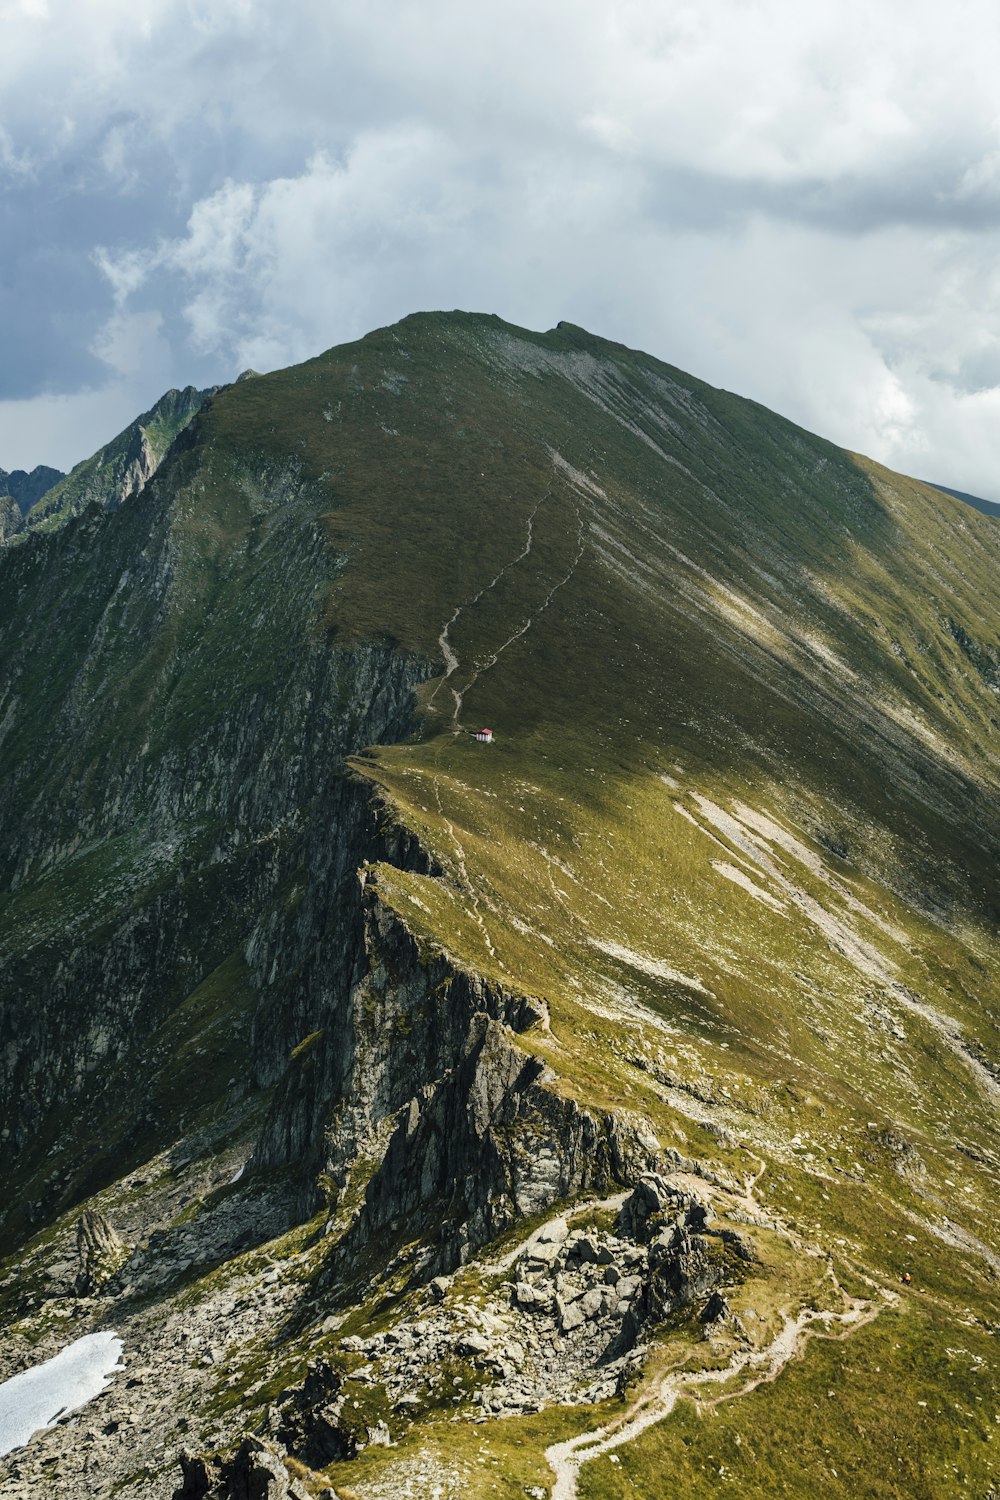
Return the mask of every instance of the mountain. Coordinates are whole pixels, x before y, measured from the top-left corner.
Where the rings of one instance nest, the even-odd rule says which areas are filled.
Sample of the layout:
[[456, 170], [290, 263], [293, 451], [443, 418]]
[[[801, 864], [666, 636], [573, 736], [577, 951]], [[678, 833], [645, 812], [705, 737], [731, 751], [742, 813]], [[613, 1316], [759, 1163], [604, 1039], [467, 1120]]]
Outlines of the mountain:
[[92, 1330], [121, 1336], [127, 1369], [97, 1401], [0, 1461], [4, 1493], [141, 1497], [266, 1495], [688, 1497], [713, 1487], [745, 1496], [985, 1496], [1000, 1485], [996, 1414], [1000, 1050], [997, 923], [1000, 532], [966, 506], [658, 361], [567, 324], [536, 334], [483, 315], [419, 314], [294, 368], [230, 385], [206, 400], [143, 489], [116, 511], [93, 506], [0, 555], [0, 940], [4, 1371], [27, 1367]]
[[156, 470], [170, 445], [216, 388], [201, 391], [190, 385], [183, 390], [171, 389], [107, 445], [42, 491], [27, 510], [25, 531], [56, 529], [94, 503], [111, 511], [140, 492]]
[[0, 496], [0, 544], [23, 529], [23, 515], [16, 501], [11, 495]]
[[933, 488], [959, 499], [984, 514], [992, 516], [1000, 516], [1000, 504], [982, 498], [962, 491], [935, 484]]
[[8, 472], [0, 469], [0, 495], [9, 496], [16, 501], [22, 514], [26, 513], [38, 501], [65, 477], [61, 471], [44, 465], [39, 465], [29, 472], [18, 470]]
[[44, 466], [38, 466], [29, 473], [20, 469], [10, 472], [0, 469], [0, 545], [24, 529], [24, 514], [58, 482], [65, 477], [60, 471]]

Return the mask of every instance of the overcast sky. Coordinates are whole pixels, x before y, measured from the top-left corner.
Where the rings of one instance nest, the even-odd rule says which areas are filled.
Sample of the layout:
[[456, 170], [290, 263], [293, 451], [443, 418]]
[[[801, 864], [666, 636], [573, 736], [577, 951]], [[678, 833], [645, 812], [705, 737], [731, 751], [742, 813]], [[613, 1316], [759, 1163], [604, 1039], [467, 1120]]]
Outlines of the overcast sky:
[[485, 310], [538, 329], [565, 318], [653, 353], [901, 469], [1000, 499], [1000, 9], [994, 0], [690, 0], [63, 0], [0, 0], [0, 467], [68, 466], [91, 452], [171, 385], [212, 383], [290, 363], [420, 308]]

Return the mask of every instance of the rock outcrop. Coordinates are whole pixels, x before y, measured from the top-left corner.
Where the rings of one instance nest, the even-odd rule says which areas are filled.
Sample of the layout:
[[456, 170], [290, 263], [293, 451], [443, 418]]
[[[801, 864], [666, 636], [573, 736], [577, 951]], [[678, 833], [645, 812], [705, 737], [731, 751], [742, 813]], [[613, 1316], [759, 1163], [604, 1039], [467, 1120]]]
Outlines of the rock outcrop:
[[56, 529], [92, 505], [111, 512], [141, 493], [160, 465], [171, 444], [217, 388], [199, 390], [190, 386], [166, 392], [157, 402], [95, 454], [75, 466], [68, 476], [53, 470], [35, 470], [15, 495], [30, 528]]
[[[292, 1051], [342, 1005], [364, 957], [356, 871], [365, 861], [401, 852], [383, 830], [369, 791], [345, 772], [344, 760], [353, 750], [405, 733], [413, 714], [413, 689], [433, 669], [421, 661], [379, 645], [336, 651], [319, 639], [292, 650], [279, 694], [267, 683], [241, 696], [207, 729], [186, 745], [153, 756], [117, 757], [101, 771], [102, 797], [94, 803], [85, 784], [64, 779], [59, 810], [26, 823], [18, 816], [19, 780], [35, 773], [27, 761], [0, 793], [9, 836], [3, 854], [5, 880], [15, 888], [66, 855], [66, 828], [81, 845], [124, 836], [141, 820], [175, 834], [136, 846], [133, 868], [115, 873], [116, 898], [128, 901], [128, 918], [92, 937], [42, 932], [29, 953], [0, 955], [0, 984], [7, 995], [30, 995], [43, 984], [47, 1003], [7, 1008], [1, 1022], [10, 1064], [0, 1085], [0, 1107], [11, 1132], [7, 1145], [26, 1172], [45, 1120], [75, 1099], [98, 1128], [105, 1110], [134, 1119], [133, 1137], [159, 1130], [162, 1100], [186, 1103], [169, 1079], [157, 1088], [150, 1076], [156, 1053], [129, 1067], [130, 1039], [155, 1033], [173, 1003], [196, 988], [231, 953], [246, 976], [245, 1023], [217, 1085], [224, 1092], [235, 1067], [253, 1087], [267, 1088], [283, 1075]], [[322, 1116], [299, 1103], [277, 1158], [296, 1161], [308, 1201], [322, 1165]], [[72, 1197], [81, 1176], [100, 1181], [101, 1157], [82, 1153], [74, 1174], [54, 1173], [34, 1202], [18, 1206], [29, 1223]], [[154, 597], [168, 585], [157, 578], [170, 544], [150, 541], [131, 583]], [[82, 991], [92, 996], [86, 1029], [66, 1024]], [[292, 559], [304, 588], [311, 589], [310, 558]], [[85, 1105], [98, 1078], [100, 1095]]]
[[[353, 956], [356, 977], [345, 999], [334, 992], [312, 1045], [297, 1056], [282, 1081], [254, 1154], [261, 1168], [311, 1162], [315, 1177], [344, 1190], [359, 1159], [376, 1162], [347, 1251], [357, 1251], [375, 1236], [391, 1236], [399, 1227], [435, 1226], [420, 1270], [425, 1277], [451, 1269], [509, 1224], [579, 1191], [601, 1191], [636, 1177], [650, 1162], [649, 1143], [622, 1118], [582, 1108], [551, 1090], [551, 1073], [526, 1044], [532, 1027], [545, 1024], [545, 1007], [457, 967], [445, 954], [423, 954], [400, 918], [381, 897], [376, 877], [366, 872], [358, 885], [358, 947]], [[418, 865], [421, 853], [412, 843], [397, 856]], [[430, 1013], [437, 1018], [432, 1027], [422, 1021]]]
[[180, 1457], [183, 1479], [181, 1486], [174, 1491], [174, 1500], [310, 1500], [308, 1492], [289, 1472], [276, 1451], [258, 1438], [247, 1437], [230, 1459], [217, 1455], [207, 1457], [184, 1454]]
[[310, 1362], [304, 1382], [292, 1391], [282, 1407], [276, 1436], [283, 1448], [297, 1459], [315, 1469], [325, 1468], [329, 1464], [354, 1457], [358, 1448], [358, 1433], [344, 1417], [345, 1399], [341, 1374], [323, 1358]]
[[8, 495], [0, 495], [0, 545], [24, 529], [24, 521], [22, 513], [15, 499]]
[[114, 1229], [104, 1214], [87, 1208], [78, 1220], [76, 1237], [79, 1268], [76, 1280], [76, 1292], [83, 1297], [92, 1295], [108, 1282], [120, 1269], [129, 1256], [130, 1249]]
[[[351, 1335], [341, 1343], [346, 1353], [368, 1361], [351, 1378], [383, 1386], [390, 1405], [403, 1417], [439, 1400], [451, 1380], [463, 1391], [471, 1379], [462, 1368], [472, 1366], [476, 1403], [484, 1413], [495, 1416], [534, 1411], [558, 1402], [595, 1402], [620, 1392], [641, 1363], [649, 1337], [669, 1315], [700, 1305], [703, 1322], [718, 1321], [729, 1310], [720, 1288], [741, 1276], [721, 1232], [707, 1222], [705, 1206], [697, 1197], [651, 1173], [636, 1183], [613, 1231], [584, 1224], [571, 1227], [564, 1216], [556, 1217], [528, 1238], [497, 1291], [481, 1302], [456, 1297], [450, 1277], [438, 1277], [428, 1285], [426, 1311], [366, 1340]], [[653, 1215], [645, 1212], [651, 1181], [667, 1189]]]

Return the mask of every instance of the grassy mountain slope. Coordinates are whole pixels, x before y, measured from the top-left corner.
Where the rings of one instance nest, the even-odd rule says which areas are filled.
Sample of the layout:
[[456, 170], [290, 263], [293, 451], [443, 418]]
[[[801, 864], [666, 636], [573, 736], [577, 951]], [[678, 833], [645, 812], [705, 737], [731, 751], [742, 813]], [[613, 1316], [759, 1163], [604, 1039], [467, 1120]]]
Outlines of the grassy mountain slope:
[[[224, 389], [207, 404], [144, 492], [117, 514], [84, 516], [3, 555], [2, 808], [8, 893], [0, 912], [11, 1118], [20, 1123], [5, 1295], [22, 1342], [55, 1339], [66, 1302], [54, 1270], [84, 1200], [103, 1208], [138, 1247], [126, 1272], [78, 1316], [113, 1322], [160, 1373], [133, 1419], [132, 1456], [105, 1459], [119, 1494], [169, 1494], [176, 1447], [236, 1440], [319, 1354], [341, 1365], [365, 1446], [328, 1466], [300, 1457], [299, 1479], [377, 1497], [436, 1482], [445, 1494], [696, 1495], [707, 1482], [739, 1494], [985, 1495], [1000, 1476], [993, 1456], [1000, 1049], [996, 899], [1000, 532], [992, 520], [659, 362], [566, 325], [535, 335], [484, 316], [419, 315], [298, 367]], [[694, 1303], [647, 1332], [643, 1367], [618, 1397], [552, 1402], [479, 1425], [483, 1362], [456, 1355], [454, 1397], [422, 1393], [406, 1404], [378, 1362], [366, 1378], [340, 1341], [425, 1319], [427, 1275], [465, 1261], [441, 1296], [457, 1328], [505, 1296], [491, 1233], [515, 1242], [575, 1193], [583, 1224], [611, 1222], [591, 1200], [630, 1186], [643, 1151], [709, 1195], [718, 1224], [756, 1239], [753, 1261], [725, 1263], [729, 1322], [700, 1324]], [[538, 1060], [518, 1111], [472, 1045], [462, 1009], [469, 997], [498, 1024], [497, 1057]], [[191, 1373], [169, 1331], [180, 1314], [226, 1352]], [[624, 1131], [629, 1165], [581, 1166], [574, 1130], [593, 1143]], [[609, 1423], [619, 1427], [581, 1461], [548, 1450]], [[73, 1448], [52, 1438], [59, 1472], [73, 1482]], [[364, 1438], [383, 1421], [394, 1446]]]
[[933, 486], [942, 492], [962, 500], [983, 514], [996, 517], [1000, 515], [1000, 504], [966, 492], [940, 485]]

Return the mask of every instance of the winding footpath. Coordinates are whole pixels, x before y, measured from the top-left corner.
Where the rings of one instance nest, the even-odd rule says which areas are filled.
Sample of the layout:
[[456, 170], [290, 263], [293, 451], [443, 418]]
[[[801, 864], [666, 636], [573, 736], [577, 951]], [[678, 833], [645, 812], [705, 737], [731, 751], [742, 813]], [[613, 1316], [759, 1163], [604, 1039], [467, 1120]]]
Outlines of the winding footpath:
[[[635, 1440], [647, 1429], [669, 1416], [682, 1396], [694, 1400], [699, 1412], [713, 1409], [724, 1402], [746, 1396], [761, 1385], [774, 1381], [790, 1361], [801, 1354], [810, 1338], [844, 1339], [853, 1331], [872, 1321], [887, 1303], [897, 1300], [889, 1290], [870, 1283], [881, 1295], [881, 1300], [854, 1298], [843, 1292], [830, 1264], [827, 1271], [844, 1300], [843, 1312], [805, 1308], [794, 1317], [786, 1316], [779, 1332], [765, 1348], [736, 1350], [725, 1368], [696, 1371], [671, 1369], [653, 1390], [643, 1393], [626, 1413], [605, 1425], [549, 1447], [545, 1455], [556, 1480], [549, 1500], [576, 1500], [580, 1470], [588, 1462]], [[742, 1193], [731, 1196], [752, 1222], [762, 1223], [755, 1189], [768, 1168], [765, 1159], [757, 1157], [757, 1170], [743, 1180]], [[705, 1398], [697, 1395], [701, 1387], [724, 1385], [745, 1371], [748, 1377], [734, 1390], [721, 1389], [716, 1395]], [[618, 1206], [624, 1197], [599, 1206]], [[505, 1257], [504, 1268], [513, 1262]]]
[[794, 1318], [786, 1318], [781, 1330], [763, 1350], [738, 1350], [725, 1368], [695, 1372], [678, 1371], [667, 1374], [654, 1391], [643, 1396], [621, 1419], [548, 1448], [545, 1455], [556, 1478], [550, 1500], [576, 1500], [579, 1474], [584, 1464], [638, 1438], [645, 1430], [667, 1417], [682, 1396], [692, 1396], [700, 1386], [725, 1383], [745, 1370], [754, 1372], [736, 1391], [724, 1392], [697, 1405], [703, 1410], [746, 1395], [761, 1385], [775, 1380], [788, 1363], [802, 1352], [808, 1339], [815, 1336], [840, 1339], [875, 1318], [880, 1310], [879, 1304], [849, 1297], [843, 1313], [805, 1309]]
[[[464, 610], [472, 608], [499, 583], [506, 573], [529, 556], [532, 550], [534, 521], [539, 509], [552, 495], [549, 489], [536, 504], [527, 519], [527, 535], [525, 544], [521, 552], [502, 567], [497, 574], [470, 599], [457, 606], [443, 627], [438, 639], [445, 667], [445, 673], [431, 695], [428, 703], [432, 704], [441, 685], [448, 682], [460, 665], [460, 661], [450, 642], [450, 631]], [[477, 670], [463, 689], [450, 688], [453, 698], [452, 731], [457, 734], [464, 696], [479, 675]]]

